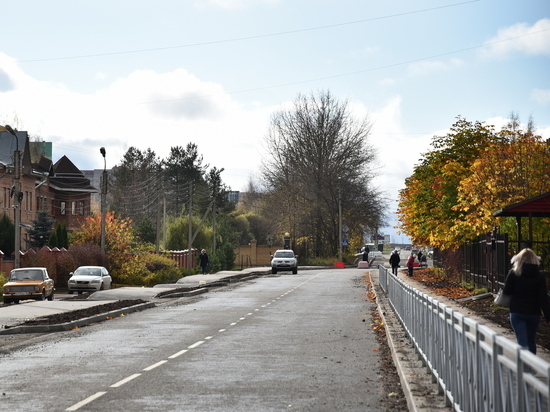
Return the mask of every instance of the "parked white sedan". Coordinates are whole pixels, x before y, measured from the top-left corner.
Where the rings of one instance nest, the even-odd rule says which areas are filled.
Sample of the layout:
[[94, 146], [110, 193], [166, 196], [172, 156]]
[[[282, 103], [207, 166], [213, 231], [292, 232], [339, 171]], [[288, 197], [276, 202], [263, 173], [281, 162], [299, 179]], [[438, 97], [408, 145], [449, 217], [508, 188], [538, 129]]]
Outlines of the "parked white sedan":
[[71, 294], [76, 291], [79, 295], [85, 292], [94, 292], [100, 290], [111, 289], [112, 279], [105, 267], [99, 266], [80, 266], [75, 271], [70, 273], [71, 276], [68, 282], [68, 293]]

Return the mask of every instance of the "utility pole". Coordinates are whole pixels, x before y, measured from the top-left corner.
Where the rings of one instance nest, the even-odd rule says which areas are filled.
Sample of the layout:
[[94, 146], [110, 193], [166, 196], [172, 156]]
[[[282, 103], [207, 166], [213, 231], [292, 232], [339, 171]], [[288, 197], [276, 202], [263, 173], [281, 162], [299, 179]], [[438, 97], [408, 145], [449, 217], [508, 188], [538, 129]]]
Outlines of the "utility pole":
[[191, 179], [189, 182], [189, 205], [188, 228], [188, 251], [187, 268], [191, 273], [192, 267], [192, 219], [193, 197], [193, 183]]
[[341, 193], [340, 184], [338, 187], [338, 221], [339, 243], [338, 248], [339, 254], [338, 256], [339, 260], [337, 261], [341, 262], [343, 261], [342, 242], [342, 212], [341, 197]]
[[22, 196], [20, 180], [21, 167], [20, 162], [20, 155], [17, 132], [10, 125], [5, 125], [4, 128], [16, 138], [16, 149], [14, 153], [14, 189], [13, 193], [14, 199], [14, 212], [15, 234], [14, 251], [15, 257], [14, 264], [14, 268], [20, 268], [20, 254], [21, 234], [20, 230], [21, 222], [21, 204]]
[[217, 215], [216, 202], [214, 198], [213, 211], [213, 226], [212, 224], [213, 230], [213, 248], [212, 253], [215, 254], [216, 250], [216, 221]]
[[104, 169], [101, 178], [101, 234], [100, 247], [102, 253], [104, 257], [106, 253], [106, 206], [107, 182], [106, 159], [106, 151], [104, 147], [100, 147], [100, 152], [104, 159]]

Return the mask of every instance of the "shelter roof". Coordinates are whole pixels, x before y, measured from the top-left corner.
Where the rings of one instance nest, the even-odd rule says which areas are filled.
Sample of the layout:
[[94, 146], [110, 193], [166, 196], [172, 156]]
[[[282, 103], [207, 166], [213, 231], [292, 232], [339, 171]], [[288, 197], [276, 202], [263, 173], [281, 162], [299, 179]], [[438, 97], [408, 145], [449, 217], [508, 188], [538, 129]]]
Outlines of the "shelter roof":
[[492, 216], [499, 217], [511, 216], [520, 217], [525, 217], [529, 216], [536, 217], [550, 217], [550, 192], [547, 192], [538, 196], [506, 207], [494, 212]]

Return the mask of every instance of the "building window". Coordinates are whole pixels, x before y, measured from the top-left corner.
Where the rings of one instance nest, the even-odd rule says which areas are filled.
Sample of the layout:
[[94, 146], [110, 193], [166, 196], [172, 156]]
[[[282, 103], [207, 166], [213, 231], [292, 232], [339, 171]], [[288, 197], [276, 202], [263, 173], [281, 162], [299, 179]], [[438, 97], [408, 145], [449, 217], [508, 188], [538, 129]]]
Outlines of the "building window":
[[65, 215], [66, 213], [66, 202], [62, 201], [61, 203], [60, 201], [60, 213], [61, 215]]
[[74, 200], [71, 204], [71, 211], [72, 215], [76, 215], [76, 203]]
[[84, 201], [80, 201], [80, 212], [79, 210], [80, 215], [84, 215]]

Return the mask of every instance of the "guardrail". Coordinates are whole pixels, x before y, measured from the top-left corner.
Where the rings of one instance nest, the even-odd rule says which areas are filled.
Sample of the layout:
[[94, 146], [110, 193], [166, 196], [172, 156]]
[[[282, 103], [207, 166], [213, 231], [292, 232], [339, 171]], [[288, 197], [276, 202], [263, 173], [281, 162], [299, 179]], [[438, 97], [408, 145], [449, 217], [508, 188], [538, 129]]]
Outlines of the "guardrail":
[[473, 412], [499, 412], [550, 411], [550, 364], [541, 358], [522, 348], [516, 343], [495, 332], [488, 327], [466, 316], [400, 280], [383, 266], [379, 266], [379, 282], [391, 305], [414, 346], [423, 364], [445, 398], [446, 404], [456, 411]]

